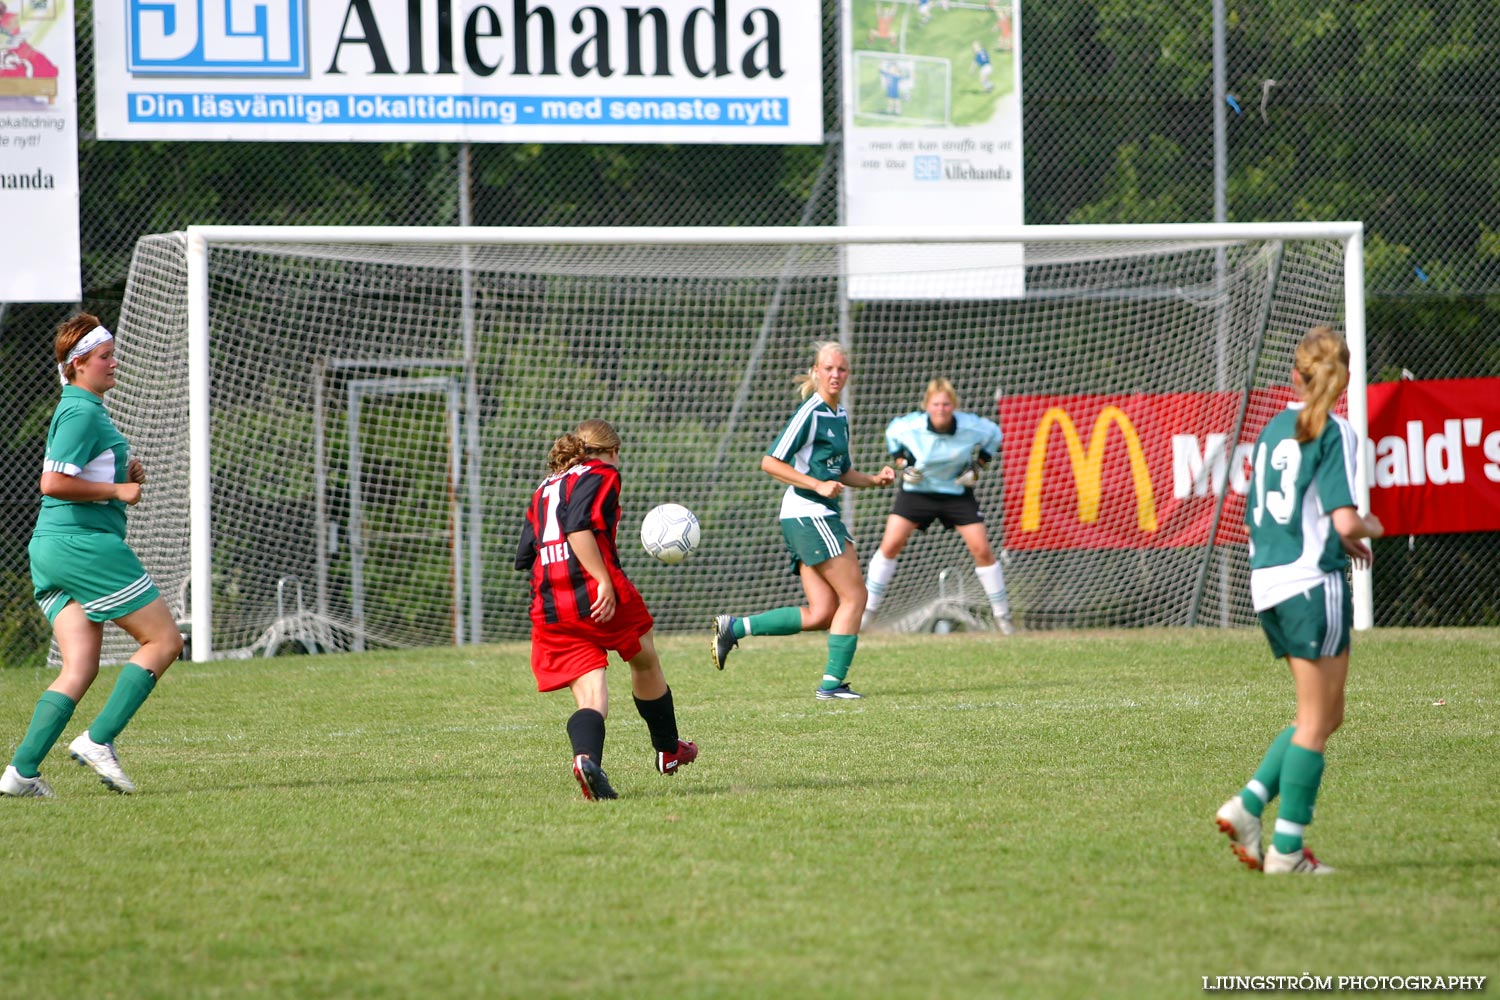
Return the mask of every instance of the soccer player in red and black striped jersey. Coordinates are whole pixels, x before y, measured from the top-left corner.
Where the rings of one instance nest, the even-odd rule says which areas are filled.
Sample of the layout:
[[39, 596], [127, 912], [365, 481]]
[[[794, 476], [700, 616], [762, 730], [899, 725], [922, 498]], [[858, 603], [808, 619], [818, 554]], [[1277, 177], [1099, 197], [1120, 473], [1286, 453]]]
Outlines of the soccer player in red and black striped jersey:
[[605, 672], [609, 651], [615, 651], [630, 667], [635, 705], [648, 727], [659, 773], [670, 776], [697, 757], [697, 745], [680, 739], [671, 695], [653, 642], [653, 620], [642, 598], [621, 567], [615, 538], [620, 515], [619, 435], [609, 423], [594, 418], [556, 440], [548, 456], [549, 475], [533, 493], [516, 556], [516, 569], [531, 571], [532, 668], [540, 692], [569, 688], [578, 706], [566, 724], [573, 751], [573, 774], [587, 800], [617, 798], [601, 766], [608, 704]]

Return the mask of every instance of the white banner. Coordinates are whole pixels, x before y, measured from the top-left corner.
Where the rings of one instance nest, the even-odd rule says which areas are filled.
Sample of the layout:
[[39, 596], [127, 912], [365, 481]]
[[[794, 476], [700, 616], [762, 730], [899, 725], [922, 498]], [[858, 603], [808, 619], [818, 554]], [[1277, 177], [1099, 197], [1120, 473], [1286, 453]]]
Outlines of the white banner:
[[823, 140], [821, 15], [818, 2], [807, 0], [354, 0], [95, 0], [98, 135], [105, 139], [693, 143], [819, 143]]
[[[1021, 58], [1019, 0], [844, 0], [844, 223], [854, 226], [1018, 226], [1023, 224]], [[1021, 246], [851, 248], [851, 298], [995, 298], [1020, 296], [1025, 291]], [[914, 259], [940, 272], [917, 280], [909, 268]]]
[[81, 299], [74, 12], [69, 0], [0, 0], [0, 235], [0, 302], [77, 301]]

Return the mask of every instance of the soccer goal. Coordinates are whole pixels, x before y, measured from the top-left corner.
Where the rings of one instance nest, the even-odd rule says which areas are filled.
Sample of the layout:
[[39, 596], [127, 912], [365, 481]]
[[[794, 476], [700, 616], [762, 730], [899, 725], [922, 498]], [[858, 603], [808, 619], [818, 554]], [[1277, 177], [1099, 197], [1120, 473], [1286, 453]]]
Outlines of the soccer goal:
[[[950, 123], [952, 98], [951, 65], [948, 58], [864, 50], [855, 50], [853, 54], [856, 101], [855, 113], [864, 125], [882, 121], [907, 125], [946, 125]], [[888, 87], [893, 84], [897, 90], [892, 97]]]
[[[131, 541], [191, 632], [194, 659], [302, 650], [435, 645], [525, 638], [527, 582], [512, 566], [524, 508], [554, 438], [590, 416], [613, 421], [624, 439], [621, 555], [665, 632], [706, 628], [711, 616], [801, 602], [775, 519], [782, 487], [759, 471], [759, 461], [798, 403], [792, 378], [810, 365], [814, 341], [839, 340], [851, 350], [854, 378], [846, 394], [857, 468], [872, 470], [886, 462], [883, 431], [890, 418], [918, 409], [929, 378], [949, 378], [966, 408], [1000, 422], [1006, 442], [976, 488], [994, 546], [1003, 556], [1013, 609], [1022, 629], [1251, 624], [1242, 526], [1247, 442], [1284, 400], [1294, 344], [1309, 326], [1329, 323], [1347, 332], [1354, 364], [1346, 412], [1363, 433], [1365, 393], [1361, 226], [1337, 224], [1026, 227], [1007, 230], [198, 228], [139, 241], [119, 322], [119, 381], [110, 409], [151, 474], [147, 497], [131, 515]], [[908, 545], [876, 624], [895, 629], [986, 628], [988, 617], [968, 553], [953, 533], [934, 529]], [[680, 567], [649, 560], [636, 538], [644, 512], [665, 501], [686, 504], [702, 522], [701, 548]], [[890, 490], [851, 491], [845, 508], [863, 564], [878, 543], [893, 498]], [[992, 277], [1008, 294], [985, 297], [984, 284], [997, 245], [1021, 246], [1021, 274]], [[852, 300], [847, 290], [896, 281], [908, 297]], [[1357, 625], [1370, 624], [1368, 577], [1356, 577]], [[922, 247], [922, 254], [847, 252], [854, 247]]]

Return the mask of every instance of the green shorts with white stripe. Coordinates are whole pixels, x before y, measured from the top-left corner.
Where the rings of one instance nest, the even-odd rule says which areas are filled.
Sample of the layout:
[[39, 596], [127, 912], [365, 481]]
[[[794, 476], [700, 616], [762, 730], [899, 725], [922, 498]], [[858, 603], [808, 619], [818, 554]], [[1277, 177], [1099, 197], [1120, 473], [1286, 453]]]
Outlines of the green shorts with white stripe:
[[852, 544], [852, 537], [841, 519], [832, 515], [825, 517], [785, 518], [780, 520], [781, 529], [790, 557], [792, 575], [799, 575], [801, 565], [815, 566], [840, 554], [848, 544]]
[[1341, 572], [1326, 575], [1325, 582], [1259, 613], [1258, 617], [1274, 656], [1279, 659], [1288, 656], [1315, 661], [1322, 658], [1335, 656], [1349, 648], [1352, 617], [1352, 596]]
[[159, 590], [123, 538], [109, 532], [89, 532], [69, 535], [34, 535], [29, 544], [30, 565], [35, 599], [51, 624], [69, 601], [79, 602], [90, 620], [98, 622], [116, 620], [151, 603], [159, 596]]

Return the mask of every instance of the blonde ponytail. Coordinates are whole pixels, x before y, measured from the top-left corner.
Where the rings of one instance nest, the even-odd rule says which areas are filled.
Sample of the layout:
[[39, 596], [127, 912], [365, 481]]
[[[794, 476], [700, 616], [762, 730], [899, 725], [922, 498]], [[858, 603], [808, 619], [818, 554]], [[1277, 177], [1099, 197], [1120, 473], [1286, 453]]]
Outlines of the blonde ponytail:
[[1318, 326], [1308, 331], [1296, 349], [1294, 363], [1303, 383], [1306, 404], [1298, 415], [1296, 437], [1298, 442], [1304, 443], [1314, 440], [1322, 433], [1329, 415], [1349, 381], [1349, 350], [1344, 340], [1330, 326]]

